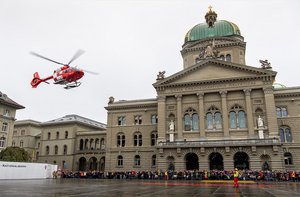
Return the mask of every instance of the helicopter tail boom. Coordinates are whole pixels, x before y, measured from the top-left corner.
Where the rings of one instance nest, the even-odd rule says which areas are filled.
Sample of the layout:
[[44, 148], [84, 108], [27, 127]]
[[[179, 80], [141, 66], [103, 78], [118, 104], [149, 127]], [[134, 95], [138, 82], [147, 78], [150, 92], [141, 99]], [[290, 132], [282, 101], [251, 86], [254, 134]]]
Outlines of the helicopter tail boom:
[[31, 84], [32, 88], [36, 88], [41, 82], [49, 83], [46, 81], [50, 79], [54, 77], [52, 76], [48, 77], [44, 79], [41, 79], [38, 73], [39, 72], [35, 72], [33, 76], [33, 80], [32, 78]]

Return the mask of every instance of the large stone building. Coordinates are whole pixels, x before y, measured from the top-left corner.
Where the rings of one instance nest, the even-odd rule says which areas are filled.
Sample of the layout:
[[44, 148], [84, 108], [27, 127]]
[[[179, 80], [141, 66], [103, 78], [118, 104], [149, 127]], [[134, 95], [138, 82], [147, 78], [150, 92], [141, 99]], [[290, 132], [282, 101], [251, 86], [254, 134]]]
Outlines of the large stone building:
[[11, 145], [12, 141], [11, 141], [15, 120], [16, 110], [25, 108], [23, 106], [17, 103], [11, 99], [5, 94], [1, 92], [0, 93], [0, 123], [1, 127], [0, 134], [0, 151]]
[[163, 71], [159, 73], [156, 81], [153, 85], [157, 93], [157, 97], [153, 99], [123, 101], [114, 101], [113, 97], [106, 108], [108, 112], [107, 129], [106, 170], [110, 171], [172, 169], [178, 170], [209, 169], [233, 169], [234, 167], [258, 170], [263, 169], [300, 169], [300, 87], [287, 88], [279, 84], [274, 84], [276, 74], [267, 60], [261, 60], [262, 66], [259, 68], [251, 66], [245, 64], [245, 56], [246, 44], [237, 24], [224, 20], [217, 20], [217, 14], [210, 9], [205, 15], [206, 23], [199, 24], [191, 28], [186, 34], [181, 53], [183, 60], [183, 70], [165, 78]]
[[51, 121], [42, 123], [30, 120], [18, 121], [15, 125], [12, 138], [12, 145], [25, 147], [38, 162], [58, 163], [62, 168], [73, 170], [129, 171], [156, 170], [162, 169], [189, 170], [230, 169], [234, 168], [260, 170], [260, 169], [287, 170], [291, 169], [300, 170], [300, 87], [288, 87], [278, 84], [274, 84], [276, 73], [267, 60], [261, 60], [261, 68], [246, 65], [245, 56], [246, 44], [237, 24], [224, 20], [217, 20], [217, 14], [210, 9], [205, 16], [206, 21], [191, 28], [186, 34], [181, 53], [183, 60], [183, 69], [168, 77], [161, 71], [157, 76], [157, 80], [153, 85], [157, 93], [156, 98], [140, 100], [123, 100], [117, 101], [111, 96], [107, 107], [107, 125], [75, 115], [71, 115]]
[[63, 117], [45, 122], [39, 122], [31, 120], [26, 120], [16, 121], [12, 137], [12, 146], [18, 146], [25, 149], [29, 154], [33, 162], [39, 162], [57, 164], [60, 169], [77, 170], [87, 170], [91, 169], [104, 171], [105, 165], [105, 152], [106, 130], [106, 125], [99, 122], [76, 115], [67, 115]]

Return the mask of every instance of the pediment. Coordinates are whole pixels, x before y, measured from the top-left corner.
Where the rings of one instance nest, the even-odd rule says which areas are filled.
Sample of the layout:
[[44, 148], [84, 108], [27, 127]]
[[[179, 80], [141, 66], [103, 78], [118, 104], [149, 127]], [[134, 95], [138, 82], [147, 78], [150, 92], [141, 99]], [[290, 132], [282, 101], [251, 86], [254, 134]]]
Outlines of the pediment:
[[226, 81], [231, 81], [245, 79], [251, 79], [260, 77], [265, 76], [275, 76], [276, 72], [269, 70], [243, 65], [226, 62], [218, 60], [206, 60], [203, 62], [195, 65], [189, 68], [183, 70], [168, 77], [158, 81], [154, 83], [154, 87], [162, 85], [167, 85], [186, 84], [195, 83], [208, 82], [219, 81], [217, 82]]

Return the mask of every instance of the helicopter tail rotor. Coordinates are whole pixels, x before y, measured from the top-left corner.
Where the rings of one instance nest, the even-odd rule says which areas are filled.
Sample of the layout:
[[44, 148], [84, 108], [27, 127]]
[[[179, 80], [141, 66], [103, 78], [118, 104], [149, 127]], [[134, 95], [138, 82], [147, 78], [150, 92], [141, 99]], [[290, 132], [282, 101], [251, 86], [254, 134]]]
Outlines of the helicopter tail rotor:
[[33, 76], [34, 77], [31, 82], [31, 84], [32, 88], [36, 88], [41, 82], [43, 82], [42, 78], [41, 80], [38, 73], [39, 72], [35, 72]]

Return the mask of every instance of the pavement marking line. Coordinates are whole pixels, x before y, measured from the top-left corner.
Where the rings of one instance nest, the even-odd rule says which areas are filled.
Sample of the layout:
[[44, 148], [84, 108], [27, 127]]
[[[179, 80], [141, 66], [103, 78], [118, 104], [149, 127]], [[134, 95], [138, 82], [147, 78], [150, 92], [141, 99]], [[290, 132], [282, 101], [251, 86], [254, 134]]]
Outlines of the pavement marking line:
[[[204, 183], [232, 183], [233, 185], [233, 180], [202, 180], [199, 182]], [[255, 181], [247, 180], [248, 181], [240, 180], [237, 182], [244, 184], [252, 184], [256, 183]]]

